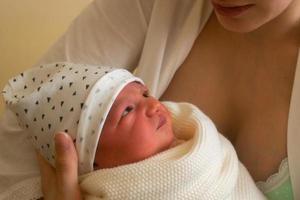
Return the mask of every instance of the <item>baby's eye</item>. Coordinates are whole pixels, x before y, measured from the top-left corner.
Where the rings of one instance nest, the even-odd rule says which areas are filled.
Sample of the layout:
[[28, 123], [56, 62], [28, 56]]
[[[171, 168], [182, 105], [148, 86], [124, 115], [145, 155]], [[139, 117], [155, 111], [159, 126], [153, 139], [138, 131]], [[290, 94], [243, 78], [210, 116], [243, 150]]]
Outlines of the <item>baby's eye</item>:
[[127, 106], [123, 112], [121, 117], [124, 117], [130, 112], [134, 109], [133, 106]]
[[150, 96], [148, 91], [146, 91], [143, 93], [143, 97], [148, 98]]

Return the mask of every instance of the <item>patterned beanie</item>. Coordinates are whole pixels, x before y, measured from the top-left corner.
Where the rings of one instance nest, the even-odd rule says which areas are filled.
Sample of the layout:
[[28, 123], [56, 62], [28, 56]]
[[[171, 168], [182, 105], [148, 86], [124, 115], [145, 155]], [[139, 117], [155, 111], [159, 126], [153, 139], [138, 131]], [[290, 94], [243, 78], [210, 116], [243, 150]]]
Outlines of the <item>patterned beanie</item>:
[[136, 81], [143, 84], [142, 80], [134, 76], [126, 70], [109, 67], [67, 63], [55, 63], [30, 69], [11, 79], [2, 91], [6, 105], [9, 109], [13, 111], [18, 118], [20, 126], [27, 130], [34, 145], [47, 160], [55, 167], [55, 157], [54, 134], [60, 131], [67, 132], [76, 142], [76, 147], [79, 159], [79, 175], [93, 171], [93, 166], [99, 138], [106, 118], [113, 103], [116, 98], [121, 91], [128, 83]]

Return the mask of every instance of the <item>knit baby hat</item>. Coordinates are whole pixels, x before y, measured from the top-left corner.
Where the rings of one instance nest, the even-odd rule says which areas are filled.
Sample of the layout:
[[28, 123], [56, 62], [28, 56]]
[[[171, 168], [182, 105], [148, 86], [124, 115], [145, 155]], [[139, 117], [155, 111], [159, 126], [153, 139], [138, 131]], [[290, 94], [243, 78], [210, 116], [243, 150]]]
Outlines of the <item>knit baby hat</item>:
[[142, 80], [134, 76], [126, 70], [103, 66], [96, 66], [68, 63], [53, 63], [30, 69], [9, 80], [2, 92], [4, 97], [5, 102], [8, 108], [13, 111], [18, 118], [20, 126], [26, 129], [36, 149], [55, 167], [55, 157], [54, 134], [60, 131], [68, 133], [76, 142], [76, 149], [78, 153], [79, 161], [79, 175], [93, 171], [93, 166], [99, 138], [106, 118], [113, 103], [116, 98], [121, 91], [128, 83], [136, 81], [143, 84]]

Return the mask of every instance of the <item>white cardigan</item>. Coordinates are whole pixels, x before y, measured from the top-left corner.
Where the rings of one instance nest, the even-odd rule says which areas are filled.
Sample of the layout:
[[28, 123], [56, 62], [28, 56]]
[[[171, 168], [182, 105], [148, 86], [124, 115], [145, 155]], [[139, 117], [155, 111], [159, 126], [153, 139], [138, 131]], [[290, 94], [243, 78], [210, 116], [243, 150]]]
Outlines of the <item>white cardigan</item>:
[[[123, 66], [132, 71], [136, 69], [136, 74], [144, 80], [156, 97], [160, 97], [167, 87], [175, 72], [185, 59], [192, 47], [195, 40], [205, 24], [212, 11], [211, 5], [206, 0], [135, 0], [110, 1], [94, 0], [73, 22], [66, 33], [56, 42], [38, 63], [46, 63], [59, 61], [116, 66]], [[35, 176], [39, 173], [36, 164], [33, 168], [32, 163], [36, 163], [33, 149], [26, 139], [26, 135], [18, 126], [12, 113], [6, 110], [0, 123], [0, 191], [17, 182], [26, 178]], [[300, 179], [300, 157], [297, 149], [300, 144], [300, 74], [299, 69], [300, 63], [298, 59], [288, 121], [288, 153], [289, 167], [295, 199], [300, 199]], [[18, 151], [29, 153], [26, 157], [15, 156]], [[7, 144], [7, 140], [14, 141], [14, 144]]]

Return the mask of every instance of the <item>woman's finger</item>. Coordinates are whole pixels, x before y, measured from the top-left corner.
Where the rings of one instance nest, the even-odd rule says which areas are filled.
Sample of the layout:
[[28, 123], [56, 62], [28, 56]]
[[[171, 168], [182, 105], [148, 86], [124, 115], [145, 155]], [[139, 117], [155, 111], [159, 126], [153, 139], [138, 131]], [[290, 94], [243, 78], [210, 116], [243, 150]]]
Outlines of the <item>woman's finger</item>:
[[78, 162], [77, 153], [75, 147], [71, 138], [68, 134], [63, 133], [59, 133], [55, 135], [56, 163], [56, 177], [58, 189], [58, 192], [60, 199], [75, 199], [73, 200], [81, 199], [81, 195], [78, 183]]
[[55, 173], [53, 167], [42, 157], [38, 151], [36, 151], [36, 154], [37, 158], [40, 171], [40, 172], [42, 176], [43, 177], [47, 177], [51, 175], [53, 176]]
[[56, 197], [57, 192], [56, 189], [56, 177], [54, 168], [41, 156], [39, 152], [36, 152], [38, 163], [41, 175], [42, 192], [43, 192], [45, 200], [54, 200]]

